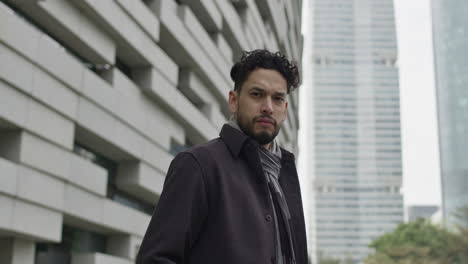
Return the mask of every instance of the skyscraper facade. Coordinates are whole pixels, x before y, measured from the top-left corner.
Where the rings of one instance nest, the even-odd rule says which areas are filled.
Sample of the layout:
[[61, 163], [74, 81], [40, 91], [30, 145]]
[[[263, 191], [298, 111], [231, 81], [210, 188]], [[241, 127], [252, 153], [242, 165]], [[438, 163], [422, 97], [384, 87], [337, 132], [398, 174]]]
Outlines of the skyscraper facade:
[[312, 0], [310, 6], [309, 38], [305, 41], [306, 49], [311, 49], [303, 62], [312, 65], [310, 71], [311, 77], [310, 81], [312, 109], [309, 117], [313, 125], [312, 139], [313, 159], [313, 197], [308, 209], [310, 214], [309, 244], [313, 259], [332, 257], [359, 263], [369, 254], [368, 244], [379, 235], [394, 228], [397, 224], [403, 221], [403, 200], [400, 191], [402, 180], [399, 92], [397, 61], [397, 49], [393, 0]]
[[[284, 53], [291, 59], [300, 61], [302, 48], [300, 0], [195, 0], [60, 0], [32, 1], [0, 0], [0, 264], [129, 264], [133, 263], [163, 185], [168, 166], [175, 154], [186, 147], [218, 137], [220, 127], [231, 117], [227, 105], [228, 91], [233, 88], [229, 73], [233, 61], [237, 61], [244, 50], [263, 48]], [[289, 95], [288, 119], [277, 137], [281, 145], [297, 153], [297, 91]]]
[[468, 165], [466, 161], [468, 154], [468, 54], [466, 47], [468, 40], [468, 2], [462, 0], [448, 1], [433, 0], [432, 3], [434, 51], [439, 133], [442, 198], [442, 211], [444, 223], [450, 226], [456, 223], [455, 212], [460, 208], [468, 205]]

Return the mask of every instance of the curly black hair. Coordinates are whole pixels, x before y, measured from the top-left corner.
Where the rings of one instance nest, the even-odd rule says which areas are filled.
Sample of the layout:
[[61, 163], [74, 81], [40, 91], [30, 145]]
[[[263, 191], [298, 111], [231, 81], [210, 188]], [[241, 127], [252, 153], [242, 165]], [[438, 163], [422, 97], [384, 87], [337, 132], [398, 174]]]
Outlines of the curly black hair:
[[230, 74], [231, 78], [234, 82], [234, 91], [240, 92], [241, 87], [251, 72], [259, 68], [275, 70], [279, 72], [284, 77], [287, 82], [287, 91], [288, 93], [298, 87], [300, 80], [299, 71], [296, 62], [288, 60], [282, 53], [278, 52], [274, 53], [263, 49], [258, 49], [249, 52], [245, 50], [239, 62], [235, 63], [231, 69]]

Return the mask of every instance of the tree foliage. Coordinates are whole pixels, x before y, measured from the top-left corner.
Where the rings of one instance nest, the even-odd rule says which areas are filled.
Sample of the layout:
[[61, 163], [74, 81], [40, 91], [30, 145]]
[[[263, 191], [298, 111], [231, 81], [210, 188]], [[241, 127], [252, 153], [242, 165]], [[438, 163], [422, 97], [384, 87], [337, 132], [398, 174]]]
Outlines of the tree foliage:
[[[456, 232], [451, 232], [444, 228], [431, 224], [428, 220], [420, 219], [413, 222], [400, 224], [393, 232], [384, 234], [372, 242], [369, 246], [375, 249], [375, 254], [369, 256], [365, 261], [366, 264], [463, 264], [468, 263], [468, 228], [459, 226]], [[468, 218], [468, 209], [460, 211]]]

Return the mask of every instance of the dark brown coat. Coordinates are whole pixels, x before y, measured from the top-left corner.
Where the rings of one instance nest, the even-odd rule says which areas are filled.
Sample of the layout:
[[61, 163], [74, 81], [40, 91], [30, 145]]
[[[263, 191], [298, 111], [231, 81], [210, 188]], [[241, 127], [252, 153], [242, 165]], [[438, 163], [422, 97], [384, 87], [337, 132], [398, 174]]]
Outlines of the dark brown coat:
[[[272, 205], [268, 195], [268, 189], [260, 162], [257, 150], [258, 144], [239, 131], [225, 124], [218, 138], [178, 154], [172, 162], [167, 174], [163, 191], [142, 243], [137, 260], [137, 264], [190, 264], [260, 264], [275, 263], [275, 241]], [[280, 175], [280, 184], [283, 188], [292, 217], [292, 225], [297, 264], [307, 264], [306, 237], [302, 203], [298, 178], [294, 162], [294, 155], [282, 149], [282, 167]]]

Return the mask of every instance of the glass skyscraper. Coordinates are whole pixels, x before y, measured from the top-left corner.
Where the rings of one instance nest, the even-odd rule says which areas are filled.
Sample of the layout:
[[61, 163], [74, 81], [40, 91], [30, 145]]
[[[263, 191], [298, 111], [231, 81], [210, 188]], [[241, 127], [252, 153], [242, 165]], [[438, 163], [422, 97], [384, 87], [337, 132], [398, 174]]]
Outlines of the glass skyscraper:
[[403, 221], [403, 200], [400, 191], [402, 180], [400, 118], [397, 52], [393, 0], [313, 0], [310, 5], [310, 20], [309, 29], [310, 41], [305, 43], [310, 50], [305, 62], [312, 65], [306, 74], [310, 74], [312, 92], [310, 101], [313, 105], [308, 118], [314, 124], [311, 133], [311, 146], [313, 150], [313, 179], [310, 184], [314, 190], [312, 202], [308, 207], [310, 217], [309, 232], [309, 250], [315, 262], [319, 258], [333, 258], [346, 259], [359, 264], [370, 252], [368, 245], [372, 240], [386, 231], [390, 231], [399, 223]]
[[438, 111], [440, 154], [442, 179], [442, 208], [444, 221], [450, 226], [455, 223], [454, 214], [458, 208], [468, 205], [468, 164], [467, 160], [468, 154], [468, 52], [466, 48], [468, 41], [468, 1], [462, 0], [446, 1], [432, 0], [433, 20], [433, 36], [434, 40], [436, 79]]

